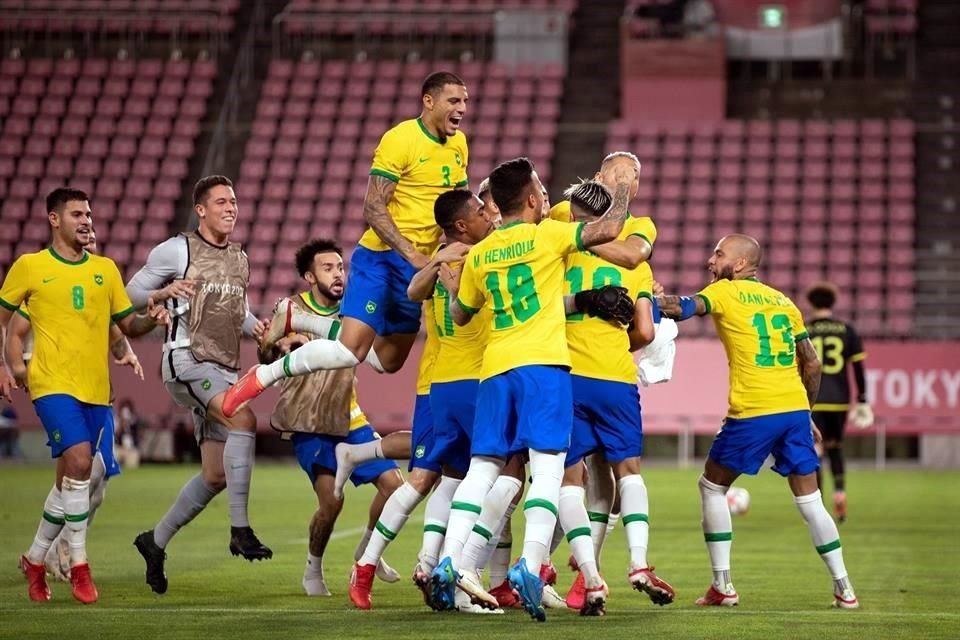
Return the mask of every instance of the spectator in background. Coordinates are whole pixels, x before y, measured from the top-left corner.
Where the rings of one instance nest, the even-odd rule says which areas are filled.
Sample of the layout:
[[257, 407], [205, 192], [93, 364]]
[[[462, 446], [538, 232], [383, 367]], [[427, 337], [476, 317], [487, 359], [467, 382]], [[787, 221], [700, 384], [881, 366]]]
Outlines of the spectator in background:
[[0, 457], [9, 458], [21, 458], [23, 455], [18, 445], [19, 433], [17, 426], [17, 415], [12, 406], [7, 405], [0, 412]]
[[132, 402], [129, 398], [125, 398], [116, 405], [115, 425], [116, 449], [117, 456], [123, 466], [130, 468], [137, 468], [140, 462], [139, 439], [139, 431], [142, 425], [141, 420], [137, 415]]

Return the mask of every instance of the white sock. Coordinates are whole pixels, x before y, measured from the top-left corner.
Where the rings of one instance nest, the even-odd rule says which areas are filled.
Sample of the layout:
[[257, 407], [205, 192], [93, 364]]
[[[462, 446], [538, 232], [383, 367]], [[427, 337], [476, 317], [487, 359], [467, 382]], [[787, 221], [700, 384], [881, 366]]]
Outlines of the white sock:
[[429, 573], [435, 568], [439, 560], [439, 554], [445, 538], [452, 500], [462, 480], [448, 476], [441, 476], [440, 481], [428, 500], [425, 507], [423, 536], [421, 549], [418, 556], [422, 570]]
[[32, 544], [27, 554], [28, 560], [34, 564], [42, 564], [47, 551], [64, 527], [64, 510], [61, 491], [54, 485], [49, 492], [44, 504], [42, 517]]
[[382, 438], [375, 438], [374, 440], [363, 443], [350, 445], [350, 452], [349, 459], [358, 464], [377, 459], [384, 459], [382, 447]]
[[484, 500], [481, 512], [469, 535], [462, 552], [460, 568], [467, 570], [477, 570], [483, 567], [489, 554], [488, 550], [496, 532], [497, 528], [501, 526], [508, 506], [512, 505], [513, 498], [522, 487], [522, 482], [510, 476], [501, 475], [496, 480]]
[[570, 485], [561, 487], [559, 493], [559, 519], [579, 569], [583, 573], [587, 586], [594, 586], [599, 579], [599, 575], [593, 547], [589, 522], [584, 504], [585, 491], [583, 487]]
[[406, 482], [395, 491], [386, 502], [382, 512], [365, 550], [358, 563], [362, 565], [377, 565], [389, 543], [394, 540], [396, 536], [404, 525], [412, 512], [424, 498], [413, 486]]
[[384, 373], [386, 372], [377, 355], [372, 345], [363, 361], [375, 370], [380, 373]]
[[[495, 532], [478, 563], [479, 568], [488, 568], [490, 576], [491, 587], [496, 586], [502, 582], [510, 565], [512, 546], [512, 536], [511, 519], [517, 505], [511, 502]], [[494, 582], [494, 574], [503, 578], [498, 582]]]
[[713, 483], [701, 476], [698, 482], [701, 499], [703, 531], [713, 571], [713, 586], [723, 592], [728, 592], [732, 588], [730, 556], [733, 536], [732, 521], [726, 499], [727, 487]]
[[317, 314], [302, 312], [294, 306], [294, 311], [291, 318], [291, 330], [298, 332], [303, 332], [312, 334], [318, 338], [330, 340], [334, 340], [337, 336], [341, 328], [341, 321], [335, 316], [321, 316]]
[[847, 572], [844, 563], [838, 529], [836, 525], [823, 504], [820, 490], [804, 496], [795, 496], [794, 500], [801, 514], [809, 529], [812, 539], [817, 551], [826, 565], [834, 581], [839, 581], [847, 578]]
[[67, 532], [67, 539], [70, 547], [71, 567], [87, 562], [85, 545], [90, 503], [89, 488], [90, 480], [77, 480], [64, 476], [61, 485], [61, 492], [65, 522], [64, 526]]
[[649, 510], [647, 489], [641, 475], [636, 474], [623, 477], [618, 481], [618, 489], [620, 493], [622, 517], [631, 558], [631, 569], [648, 568], [647, 551], [649, 536]]
[[373, 532], [370, 528], [365, 528], [364, 532], [354, 552], [354, 558], [355, 562], [359, 561], [366, 549]]
[[256, 376], [259, 382], [265, 387], [272, 385], [281, 379], [305, 374], [320, 370], [326, 370], [356, 367], [360, 363], [352, 352], [339, 341], [316, 339], [309, 342], [269, 365], [262, 365], [256, 369]]
[[315, 556], [308, 551], [305, 571], [305, 575], [320, 577], [323, 577], [322, 557], [318, 556]]
[[450, 558], [454, 568], [459, 568], [464, 545], [481, 513], [484, 500], [498, 477], [504, 462], [495, 458], [484, 456], [473, 456], [468, 471], [454, 494], [445, 537], [440, 558]]
[[531, 482], [524, 505], [526, 524], [522, 556], [526, 561], [528, 569], [537, 574], [542, 564], [548, 560], [547, 552], [557, 519], [560, 487], [564, 469], [565, 452], [555, 453], [546, 453], [530, 449], [529, 453], [531, 476]]

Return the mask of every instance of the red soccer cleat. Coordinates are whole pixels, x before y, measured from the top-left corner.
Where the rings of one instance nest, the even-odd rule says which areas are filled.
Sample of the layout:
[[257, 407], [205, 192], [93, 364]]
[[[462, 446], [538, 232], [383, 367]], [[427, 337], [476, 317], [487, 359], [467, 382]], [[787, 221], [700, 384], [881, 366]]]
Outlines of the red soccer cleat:
[[88, 563], [84, 563], [75, 565], [71, 568], [71, 582], [73, 595], [75, 599], [84, 604], [90, 604], [95, 603], [98, 599], [98, 592], [91, 575], [90, 568]]
[[546, 563], [541, 565], [540, 573], [539, 576], [544, 585], [552, 585], [556, 584], [557, 578], [557, 571], [550, 560]]
[[739, 602], [739, 597], [736, 592], [728, 593], [719, 592], [712, 583], [705, 595], [695, 601], [698, 606], [724, 606], [728, 607], [737, 606]]
[[579, 611], [583, 609], [586, 602], [586, 587], [583, 573], [578, 571], [576, 578], [566, 595], [566, 606], [571, 609]]
[[222, 404], [222, 411], [226, 417], [233, 417], [244, 405], [258, 396], [263, 392], [265, 388], [256, 377], [256, 371], [260, 365], [255, 365], [232, 386], [225, 392]]
[[360, 565], [358, 562], [354, 567], [351, 575], [348, 593], [350, 599], [357, 609], [368, 610], [372, 608], [371, 592], [376, 570], [376, 564]]
[[25, 555], [20, 557], [20, 569], [24, 574], [28, 582], [28, 594], [31, 600], [35, 602], [45, 602], [51, 599], [51, 591], [46, 581], [45, 568], [44, 564], [32, 564]]
[[522, 608], [522, 605], [516, 593], [506, 579], [503, 583], [489, 591], [490, 595], [495, 597], [500, 607], [504, 609], [511, 608]]
[[672, 603], [675, 597], [675, 591], [671, 585], [657, 576], [654, 571], [654, 567], [650, 567], [637, 569], [630, 572], [628, 576], [628, 580], [635, 589], [639, 591], [647, 594], [653, 603], [661, 606]]

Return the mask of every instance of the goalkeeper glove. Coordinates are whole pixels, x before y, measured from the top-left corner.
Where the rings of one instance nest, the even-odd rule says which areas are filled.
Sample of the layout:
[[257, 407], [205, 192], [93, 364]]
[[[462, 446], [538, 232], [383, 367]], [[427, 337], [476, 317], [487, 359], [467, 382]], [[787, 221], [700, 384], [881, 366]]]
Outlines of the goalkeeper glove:
[[867, 403], [863, 402], [855, 405], [850, 413], [849, 418], [853, 425], [860, 429], [865, 429], [874, 425], [874, 415], [871, 406]]

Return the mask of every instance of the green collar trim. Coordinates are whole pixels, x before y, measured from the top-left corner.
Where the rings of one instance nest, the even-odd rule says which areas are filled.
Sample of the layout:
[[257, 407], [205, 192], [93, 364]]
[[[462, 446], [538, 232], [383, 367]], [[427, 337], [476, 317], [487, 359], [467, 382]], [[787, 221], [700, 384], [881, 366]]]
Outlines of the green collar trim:
[[313, 295], [312, 290], [305, 292], [306, 296], [305, 300], [313, 309], [319, 313], [327, 315], [338, 312], [341, 308], [339, 303], [331, 307], [327, 307], [320, 304]]
[[422, 120], [419, 116], [416, 121], [424, 135], [435, 143], [443, 145], [444, 143], [438, 138], [432, 134], [422, 121]]
[[49, 253], [56, 259], [61, 262], [68, 265], [79, 265], [85, 263], [89, 258], [89, 253], [84, 250], [82, 258], [76, 261], [72, 261], [65, 258], [57, 253], [52, 246], [48, 248]]
[[511, 227], [521, 224], [525, 224], [523, 220], [517, 220], [510, 223], [504, 224], [499, 227], [496, 229], [497, 231], [504, 230]]

